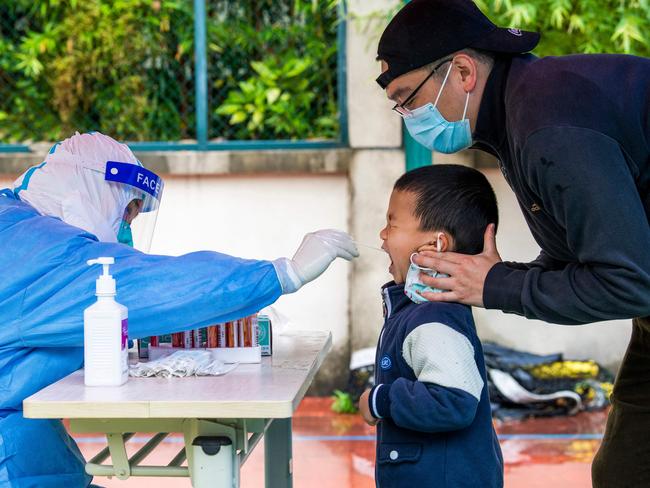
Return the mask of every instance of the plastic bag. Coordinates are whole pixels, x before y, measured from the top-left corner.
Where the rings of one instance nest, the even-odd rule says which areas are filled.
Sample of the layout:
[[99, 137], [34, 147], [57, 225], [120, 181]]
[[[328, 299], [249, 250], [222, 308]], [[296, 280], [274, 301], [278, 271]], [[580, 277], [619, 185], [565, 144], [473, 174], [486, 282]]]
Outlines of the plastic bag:
[[274, 306], [268, 306], [259, 311], [259, 314], [268, 316], [271, 321], [274, 333], [283, 334], [287, 332], [291, 327], [291, 321], [288, 316], [278, 310], [278, 308]]
[[221, 361], [214, 359], [209, 351], [177, 351], [170, 355], [159, 359], [143, 363], [139, 363], [129, 368], [129, 375], [133, 377], [161, 377], [165, 378], [176, 377], [201, 376], [217, 376], [224, 375], [234, 369], [239, 363], [229, 364], [227, 365]]

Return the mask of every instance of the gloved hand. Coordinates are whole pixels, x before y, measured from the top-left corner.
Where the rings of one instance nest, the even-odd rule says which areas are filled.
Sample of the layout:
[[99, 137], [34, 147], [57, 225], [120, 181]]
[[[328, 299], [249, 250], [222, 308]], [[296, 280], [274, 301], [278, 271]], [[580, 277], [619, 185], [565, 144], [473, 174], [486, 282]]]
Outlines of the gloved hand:
[[329, 229], [321, 230], [306, 234], [300, 246], [291, 260], [284, 257], [273, 262], [284, 293], [292, 293], [321, 275], [338, 256], [349, 261], [360, 255], [350, 235], [342, 231]]

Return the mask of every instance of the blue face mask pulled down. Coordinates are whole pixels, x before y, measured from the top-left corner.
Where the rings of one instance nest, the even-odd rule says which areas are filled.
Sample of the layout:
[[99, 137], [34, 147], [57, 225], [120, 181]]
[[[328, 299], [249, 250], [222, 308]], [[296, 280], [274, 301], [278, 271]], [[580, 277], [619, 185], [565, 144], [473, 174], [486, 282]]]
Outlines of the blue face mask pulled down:
[[437, 105], [449, 75], [452, 65], [450, 66], [434, 104], [428, 103], [414, 110], [409, 114], [404, 116], [405, 125], [411, 136], [420, 144], [431, 150], [447, 154], [458, 152], [472, 146], [472, 135], [469, 120], [465, 118], [469, 99], [468, 91], [464, 111], [461, 120], [452, 122], [446, 120], [438, 110]]
[[404, 292], [411, 300], [417, 304], [424, 303], [428, 301], [427, 299], [421, 296], [421, 293], [427, 292], [431, 292], [433, 293], [447, 291], [441, 289], [433, 288], [421, 282], [420, 273], [424, 273], [432, 277], [448, 277], [448, 275], [440, 273], [432, 269], [420, 267], [413, 262], [413, 256], [418, 253], [413, 253], [410, 257], [410, 264], [405, 281], [405, 285]]

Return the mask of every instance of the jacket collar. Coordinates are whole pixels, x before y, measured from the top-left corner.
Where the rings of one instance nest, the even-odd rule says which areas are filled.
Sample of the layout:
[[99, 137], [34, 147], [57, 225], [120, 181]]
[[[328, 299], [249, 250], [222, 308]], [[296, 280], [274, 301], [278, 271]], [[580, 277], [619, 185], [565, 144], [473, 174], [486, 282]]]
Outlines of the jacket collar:
[[505, 102], [505, 94], [508, 77], [512, 61], [512, 57], [497, 56], [485, 86], [480, 106], [475, 130], [473, 136], [475, 142], [472, 147], [489, 153], [502, 161], [507, 145]]
[[384, 318], [387, 319], [394, 315], [402, 309], [413, 303], [404, 292], [404, 284], [396, 284], [393, 280], [382, 287], [382, 295], [384, 310]]

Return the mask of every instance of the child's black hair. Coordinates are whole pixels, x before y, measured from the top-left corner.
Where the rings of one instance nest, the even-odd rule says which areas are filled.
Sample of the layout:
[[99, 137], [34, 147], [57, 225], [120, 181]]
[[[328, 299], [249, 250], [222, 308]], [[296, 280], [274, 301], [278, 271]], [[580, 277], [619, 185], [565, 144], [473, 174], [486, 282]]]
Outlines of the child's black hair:
[[498, 226], [498, 211], [495, 193], [485, 176], [477, 170], [469, 167], [451, 164], [437, 164], [423, 167], [407, 172], [398, 179], [394, 186], [394, 190], [414, 193], [416, 195], [415, 216], [420, 222], [420, 229], [424, 231], [440, 230], [448, 232], [454, 239], [456, 252], [468, 254], [477, 254], [483, 251], [484, 233], [488, 224], [493, 223]]

